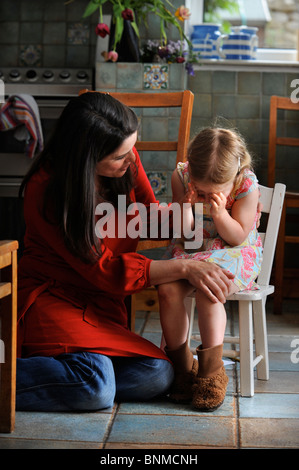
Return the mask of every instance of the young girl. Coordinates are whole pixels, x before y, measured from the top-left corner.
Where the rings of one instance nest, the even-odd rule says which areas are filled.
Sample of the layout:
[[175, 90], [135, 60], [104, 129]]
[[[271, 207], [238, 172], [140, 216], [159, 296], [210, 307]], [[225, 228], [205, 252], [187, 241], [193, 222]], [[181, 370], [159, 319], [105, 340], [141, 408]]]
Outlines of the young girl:
[[[176, 259], [194, 259], [214, 263], [235, 275], [227, 291], [227, 296], [239, 290], [254, 288], [254, 281], [260, 270], [262, 255], [262, 244], [256, 229], [257, 211], [259, 192], [257, 179], [251, 168], [251, 158], [241, 137], [233, 131], [219, 128], [208, 128], [201, 131], [189, 144], [187, 162], [178, 164], [172, 177], [173, 200], [180, 203], [186, 220], [193, 217], [191, 205], [197, 202], [203, 203], [203, 243], [200, 249], [193, 253], [184, 249], [184, 240], [174, 240], [172, 246], [172, 257]], [[166, 343], [165, 351], [173, 362], [175, 371], [175, 379], [170, 397], [175, 401], [180, 402], [192, 401], [194, 407], [201, 410], [212, 411], [221, 405], [225, 397], [228, 380], [222, 361], [222, 350], [226, 321], [226, 315], [224, 305], [216, 299], [212, 300], [203, 289], [196, 289], [196, 302], [198, 313], [198, 320], [202, 343], [197, 349], [198, 361], [194, 360], [193, 356], [186, 342], [188, 330], [188, 319], [184, 304], [184, 298], [195, 289], [186, 281], [161, 284], [158, 289], [159, 295], [161, 322]]]

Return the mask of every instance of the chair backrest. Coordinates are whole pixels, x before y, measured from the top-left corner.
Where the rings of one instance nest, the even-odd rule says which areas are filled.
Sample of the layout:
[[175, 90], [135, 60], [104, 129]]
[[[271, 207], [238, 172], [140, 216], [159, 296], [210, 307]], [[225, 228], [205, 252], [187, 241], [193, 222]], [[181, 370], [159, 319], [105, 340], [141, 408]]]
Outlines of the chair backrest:
[[286, 186], [280, 183], [276, 183], [273, 189], [271, 188], [263, 186], [259, 186], [261, 195], [260, 200], [263, 205], [262, 212], [269, 214], [265, 233], [259, 232], [263, 243], [263, 257], [262, 268], [258, 278], [258, 284], [263, 285], [267, 285], [269, 284], [275, 251], [276, 244], [280, 222], [284, 199]]
[[[135, 93], [109, 92], [110, 95], [130, 107], [135, 108], [181, 108], [178, 133], [177, 140], [173, 141], [137, 141], [136, 146], [137, 150], [144, 151], [176, 151], [176, 162], [182, 161], [186, 161], [186, 153], [189, 140], [192, 114], [194, 97], [193, 92], [186, 90], [181, 92], [145, 93]], [[91, 90], [81, 90], [80, 94], [90, 91]]]
[[272, 96], [270, 102], [269, 130], [269, 136], [268, 159], [268, 178], [267, 183], [269, 187], [274, 187], [275, 179], [276, 155], [276, 145], [285, 146], [299, 146], [299, 138], [289, 137], [279, 137], [277, 134], [277, 122], [278, 110], [295, 110], [299, 111], [299, 103], [294, 103], [291, 99], [286, 97]]
[[[180, 92], [167, 92], [145, 93], [135, 93], [109, 92], [109, 94], [131, 108], [180, 108], [179, 128], [178, 129], [177, 139], [173, 141], [148, 141], [138, 140], [136, 144], [137, 151], [150, 151], [163, 152], [176, 151], [176, 163], [186, 161], [187, 151], [187, 147], [189, 142], [194, 96], [192, 92], [188, 90]], [[169, 240], [148, 240], [139, 242], [138, 250], [160, 247], [164, 247], [169, 244]], [[89, 90], [81, 90], [79, 94], [91, 91]]]

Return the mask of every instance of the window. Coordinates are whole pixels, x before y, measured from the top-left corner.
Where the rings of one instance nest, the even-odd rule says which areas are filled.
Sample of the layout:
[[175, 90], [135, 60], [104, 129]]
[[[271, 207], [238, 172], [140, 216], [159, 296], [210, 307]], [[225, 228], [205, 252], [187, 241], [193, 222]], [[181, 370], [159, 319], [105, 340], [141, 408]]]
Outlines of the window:
[[290, 60], [297, 60], [297, 51], [299, 24], [299, 0], [238, 0], [226, 3], [236, 4], [237, 8], [231, 11], [220, 9], [213, 10], [215, 14], [209, 14], [205, 13], [209, 2], [214, 5], [218, 3], [217, 0], [188, 0], [186, 3], [192, 14], [189, 24], [186, 30], [187, 34], [191, 34], [193, 25], [205, 22], [221, 23], [226, 21], [233, 25], [240, 25], [245, 24], [258, 27], [259, 47], [258, 54], [258, 58], [263, 59]]

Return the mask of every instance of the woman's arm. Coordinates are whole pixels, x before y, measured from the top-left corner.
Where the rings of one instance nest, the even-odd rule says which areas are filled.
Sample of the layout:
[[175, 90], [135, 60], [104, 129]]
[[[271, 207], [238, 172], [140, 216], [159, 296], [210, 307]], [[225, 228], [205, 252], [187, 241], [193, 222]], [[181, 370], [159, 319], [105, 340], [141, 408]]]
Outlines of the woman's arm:
[[151, 284], [154, 285], [170, 282], [182, 279], [186, 279], [190, 284], [204, 292], [211, 301], [215, 303], [219, 301], [225, 303], [231, 281], [235, 277], [230, 273], [222, 269], [215, 264], [197, 260], [187, 259], [176, 259], [174, 260], [170, 260], [152, 261], [150, 267], [149, 273]]
[[226, 198], [221, 194], [213, 194], [211, 201], [211, 214], [219, 234], [229, 245], [234, 246], [240, 245], [247, 237], [253, 225], [256, 216], [259, 194], [258, 187], [246, 196], [236, 201], [233, 205], [231, 210], [231, 214], [229, 214], [225, 207]]

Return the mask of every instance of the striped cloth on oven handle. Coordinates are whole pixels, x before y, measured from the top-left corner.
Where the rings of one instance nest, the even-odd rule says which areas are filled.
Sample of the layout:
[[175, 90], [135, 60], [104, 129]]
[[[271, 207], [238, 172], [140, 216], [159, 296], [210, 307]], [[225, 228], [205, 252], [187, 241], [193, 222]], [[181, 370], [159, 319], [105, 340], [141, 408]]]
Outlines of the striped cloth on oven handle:
[[[43, 136], [39, 112], [37, 104], [34, 98], [31, 95], [21, 94], [19, 95], [11, 95], [6, 102], [0, 109], [0, 131], [4, 131], [16, 128], [15, 135], [16, 139], [21, 140], [26, 140], [25, 154], [32, 159], [36, 151], [40, 152], [43, 148]], [[20, 132], [20, 126], [25, 125], [26, 133]]]

